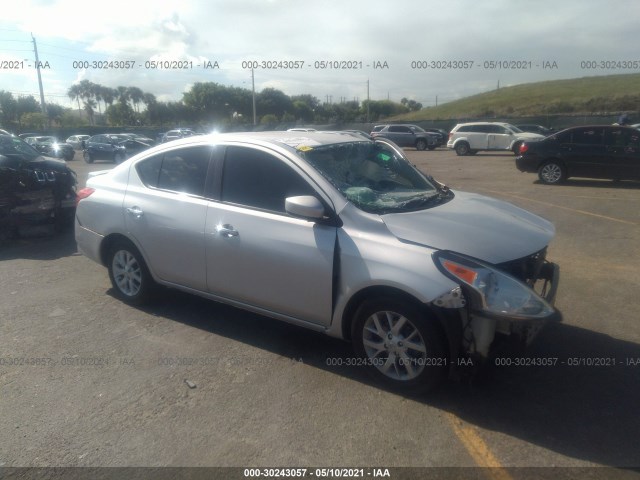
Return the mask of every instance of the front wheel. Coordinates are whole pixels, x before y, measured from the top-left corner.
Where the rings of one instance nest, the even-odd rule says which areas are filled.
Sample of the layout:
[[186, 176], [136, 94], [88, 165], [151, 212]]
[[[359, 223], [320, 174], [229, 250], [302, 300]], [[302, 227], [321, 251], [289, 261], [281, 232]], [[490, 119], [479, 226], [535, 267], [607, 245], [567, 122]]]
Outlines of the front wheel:
[[83, 158], [85, 162], [89, 164], [93, 163], [94, 159], [93, 158], [89, 152], [85, 150], [83, 153]]
[[416, 149], [420, 151], [422, 151], [426, 149], [427, 147], [427, 142], [423, 139], [419, 139], [416, 143]]
[[548, 184], [557, 184], [563, 182], [566, 178], [566, 171], [563, 165], [557, 162], [552, 160], [545, 163], [539, 168], [538, 173], [539, 178], [543, 183]]
[[455, 147], [455, 151], [458, 156], [464, 156], [470, 153], [470, 147], [468, 143], [464, 142], [459, 142]]
[[149, 300], [155, 287], [155, 284], [141, 255], [137, 249], [129, 241], [119, 241], [111, 248], [108, 261], [108, 266], [109, 276], [117, 297], [126, 303], [139, 305], [144, 303]]
[[379, 381], [397, 390], [426, 391], [437, 387], [444, 379], [447, 369], [447, 360], [444, 339], [435, 321], [414, 305], [392, 298], [382, 298], [364, 302], [356, 313], [352, 334], [355, 353], [363, 360], [373, 377]]
[[126, 160], [126, 156], [125, 155], [120, 153], [116, 153], [114, 156], [114, 162], [117, 164], [119, 164]]

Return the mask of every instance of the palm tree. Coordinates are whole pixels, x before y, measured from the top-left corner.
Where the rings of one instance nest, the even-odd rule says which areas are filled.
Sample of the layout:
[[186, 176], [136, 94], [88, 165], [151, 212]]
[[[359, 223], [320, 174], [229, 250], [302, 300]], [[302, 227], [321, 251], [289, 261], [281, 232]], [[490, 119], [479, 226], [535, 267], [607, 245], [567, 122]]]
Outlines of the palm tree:
[[116, 89], [117, 93], [118, 101], [123, 104], [127, 104], [130, 98], [129, 97], [128, 88], [123, 86], [118, 86]]
[[138, 105], [144, 98], [144, 92], [140, 88], [136, 87], [129, 87], [127, 92], [129, 99], [133, 103], [135, 111], [139, 114], [139, 109]]
[[88, 116], [89, 116], [91, 126], [92, 125], [94, 125], [94, 107], [96, 106], [96, 102], [93, 99], [89, 98], [88, 99], [84, 101], [84, 109]]
[[69, 89], [67, 93], [67, 94], [72, 101], [75, 100], [78, 102], [78, 109], [79, 113], [81, 111], [80, 104], [80, 100], [82, 91], [79, 85], [80, 84], [73, 84]]
[[110, 107], [113, 103], [117, 94], [117, 90], [107, 87], [105, 87], [101, 86], [101, 96], [105, 104], [105, 108], [108, 104]]

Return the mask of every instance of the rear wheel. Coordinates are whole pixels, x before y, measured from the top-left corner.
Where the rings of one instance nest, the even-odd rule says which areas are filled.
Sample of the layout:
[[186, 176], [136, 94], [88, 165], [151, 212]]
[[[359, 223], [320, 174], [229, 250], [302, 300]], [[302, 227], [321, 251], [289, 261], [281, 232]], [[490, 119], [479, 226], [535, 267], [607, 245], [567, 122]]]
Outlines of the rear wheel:
[[563, 165], [554, 160], [545, 162], [539, 169], [538, 174], [539, 178], [543, 183], [548, 184], [555, 184], [562, 183], [566, 178], [566, 171]]
[[365, 301], [358, 310], [354, 320], [352, 336], [355, 351], [363, 360], [373, 377], [392, 388], [400, 390], [430, 390], [436, 387], [444, 380], [447, 368], [443, 335], [434, 320], [416, 306], [392, 297]]
[[120, 299], [129, 304], [142, 304], [149, 300], [155, 288], [155, 284], [150, 274], [142, 256], [134, 245], [127, 241], [119, 241], [111, 247], [108, 259], [108, 266], [109, 276], [116, 295]]
[[459, 142], [455, 147], [456, 154], [460, 156], [468, 155], [470, 151], [470, 147], [468, 143], [464, 142]]

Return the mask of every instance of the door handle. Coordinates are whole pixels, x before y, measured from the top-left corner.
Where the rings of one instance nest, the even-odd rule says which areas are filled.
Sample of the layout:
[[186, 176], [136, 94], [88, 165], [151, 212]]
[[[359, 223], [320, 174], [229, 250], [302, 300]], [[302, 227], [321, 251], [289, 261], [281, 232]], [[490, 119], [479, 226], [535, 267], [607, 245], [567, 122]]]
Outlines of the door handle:
[[134, 216], [136, 218], [141, 218], [143, 215], [143, 211], [137, 206], [133, 206], [135, 207], [130, 207], [126, 208], [126, 211], [130, 214]]
[[240, 233], [236, 230], [235, 230], [233, 226], [228, 224], [224, 224], [226, 225], [217, 225], [216, 228], [216, 232], [222, 236], [228, 238], [233, 237], [237, 237]]

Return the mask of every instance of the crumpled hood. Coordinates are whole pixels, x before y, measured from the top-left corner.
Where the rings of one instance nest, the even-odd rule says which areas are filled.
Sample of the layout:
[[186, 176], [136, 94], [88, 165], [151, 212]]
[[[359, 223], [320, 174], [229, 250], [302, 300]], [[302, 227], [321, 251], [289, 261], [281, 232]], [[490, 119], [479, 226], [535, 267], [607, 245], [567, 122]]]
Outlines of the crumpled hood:
[[544, 248], [554, 236], [555, 228], [549, 221], [506, 202], [477, 194], [462, 192], [455, 192], [455, 198], [448, 202], [422, 211], [382, 215], [382, 219], [392, 234], [401, 240], [417, 243], [440, 250], [448, 250], [471, 256], [495, 264], [521, 258], [534, 253]]

